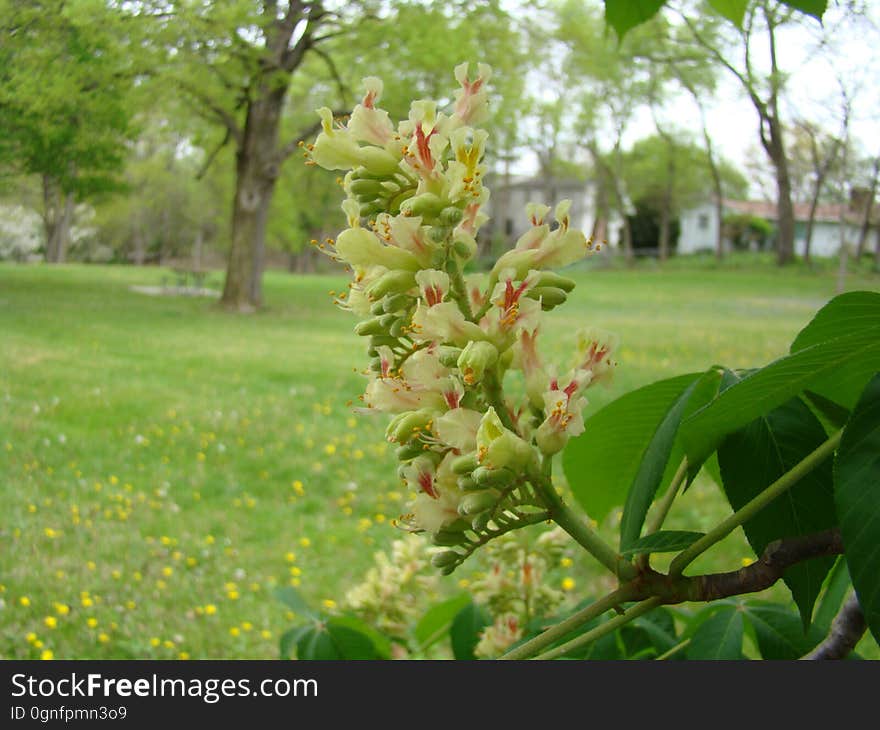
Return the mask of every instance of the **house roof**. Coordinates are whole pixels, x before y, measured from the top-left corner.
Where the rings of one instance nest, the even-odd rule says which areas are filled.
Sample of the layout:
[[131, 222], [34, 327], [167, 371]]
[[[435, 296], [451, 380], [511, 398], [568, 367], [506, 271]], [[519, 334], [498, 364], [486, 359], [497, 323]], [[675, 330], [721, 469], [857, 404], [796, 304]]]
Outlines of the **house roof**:
[[[777, 207], [775, 202], [763, 201], [745, 201], [725, 199], [723, 203], [724, 208], [729, 212], [753, 216], [773, 221], [777, 220]], [[824, 222], [839, 223], [842, 213], [847, 222], [861, 225], [862, 217], [861, 213], [844, 204], [819, 204], [816, 209], [814, 220], [818, 222]], [[809, 218], [810, 205], [795, 202], [793, 205], [796, 222], [807, 222]], [[872, 223], [878, 223], [878, 214], [875, 208], [872, 212]]]

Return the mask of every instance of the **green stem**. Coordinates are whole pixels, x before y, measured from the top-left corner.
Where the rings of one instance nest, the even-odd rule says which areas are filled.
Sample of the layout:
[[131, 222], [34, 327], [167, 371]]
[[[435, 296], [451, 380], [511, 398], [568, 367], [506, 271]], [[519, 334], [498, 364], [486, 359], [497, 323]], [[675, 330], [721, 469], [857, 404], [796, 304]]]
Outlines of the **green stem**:
[[490, 404], [494, 409], [505, 428], [506, 428], [519, 436], [519, 432], [512, 420], [508, 409], [504, 402], [500, 375], [496, 367], [488, 369], [485, 373], [483, 380], [484, 391]]
[[530, 658], [546, 647], [587, 622], [626, 601], [631, 599], [631, 590], [628, 586], [613, 592], [575, 613], [561, 622], [551, 627], [539, 635], [512, 650], [499, 658], [502, 660], [517, 660]]
[[683, 649], [687, 647], [691, 643], [691, 639], [687, 639], [674, 646], [664, 653], [654, 659], [657, 661], [661, 660], [665, 660], [669, 658]]
[[650, 611], [657, 606], [662, 604], [662, 599], [658, 597], [652, 597], [635, 605], [622, 614], [610, 620], [574, 639], [536, 657], [537, 660], [546, 660], [553, 659], [585, 646], [595, 640], [600, 638]]
[[631, 562], [625, 559], [596, 533], [589, 526], [584, 519], [565, 505], [550, 480], [541, 474], [533, 473], [528, 477], [548, 509], [551, 519], [563, 529], [604, 566], [622, 581], [632, 580], [638, 572]]
[[644, 534], [651, 534], [660, 530], [668, 514], [682, 484], [687, 476], [688, 466], [687, 458], [685, 456], [676, 472], [669, 487], [659, 503], [656, 512], [648, 523]]
[[466, 287], [460, 267], [456, 262], [450, 273], [450, 278], [451, 286], [459, 305], [459, 307], [467, 320], [472, 322], [475, 321], [473, 313], [471, 309]]
[[699, 540], [675, 557], [670, 566], [669, 575], [673, 577], [680, 575], [687, 566], [700, 555], [729, 534], [735, 529], [752, 518], [774, 500], [783, 494], [801, 479], [831, 456], [839, 444], [842, 433], [842, 428], [830, 437], [794, 467], [732, 515], [723, 521]]

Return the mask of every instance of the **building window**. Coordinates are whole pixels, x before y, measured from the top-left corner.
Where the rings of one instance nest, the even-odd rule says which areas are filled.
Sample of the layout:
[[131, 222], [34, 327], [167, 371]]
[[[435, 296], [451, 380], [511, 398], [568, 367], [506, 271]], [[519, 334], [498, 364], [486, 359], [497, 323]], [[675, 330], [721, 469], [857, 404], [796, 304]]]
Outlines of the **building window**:
[[709, 216], [706, 214], [702, 214], [698, 216], [698, 226], [699, 230], [706, 231], [709, 227]]

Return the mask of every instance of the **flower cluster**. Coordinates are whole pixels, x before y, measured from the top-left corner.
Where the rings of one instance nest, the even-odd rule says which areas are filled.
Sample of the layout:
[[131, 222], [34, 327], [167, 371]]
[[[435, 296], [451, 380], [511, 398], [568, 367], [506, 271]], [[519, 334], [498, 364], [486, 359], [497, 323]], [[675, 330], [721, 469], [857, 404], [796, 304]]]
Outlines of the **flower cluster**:
[[560, 607], [565, 599], [565, 594], [549, 585], [546, 578], [551, 567], [558, 565], [571, 541], [559, 527], [543, 532], [528, 545], [524, 545], [509, 533], [488, 545], [489, 570], [472, 585], [474, 600], [487, 607], [494, 620], [483, 632], [474, 653], [479, 657], [492, 658], [502, 654], [525, 635], [532, 621], [550, 616]]
[[[477, 546], [521, 524], [540, 521], [545, 502], [532, 486], [544, 463], [563, 448], [569, 438], [583, 431], [584, 390], [612, 374], [616, 337], [596, 329], [579, 332], [573, 368], [561, 373], [543, 363], [537, 347], [543, 313], [563, 303], [576, 283], [549, 270], [577, 262], [593, 248], [583, 233], [570, 227], [570, 200], [556, 205], [553, 224], [547, 223], [550, 207], [531, 203], [526, 209], [531, 227], [486, 275], [464, 275], [464, 268], [477, 252], [477, 231], [488, 220], [482, 209], [490, 194], [483, 184], [486, 131], [475, 126], [487, 117], [486, 85], [492, 72], [482, 63], [472, 80], [466, 63], [454, 69], [460, 86], [448, 115], [432, 100], [413, 101], [407, 118], [394, 127], [387, 112], [377, 106], [383, 86], [377, 78], [365, 79], [366, 93], [344, 124], [334, 120], [329, 108], [319, 109], [323, 130], [305, 153], [309, 163], [333, 170], [344, 170], [345, 210], [349, 227], [319, 248], [349, 268], [354, 278], [337, 303], [362, 318], [354, 331], [369, 340], [370, 365], [363, 410], [391, 415], [386, 438], [398, 446], [399, 474], [416, 495], [402, 524], [429, 534], [435, 544], [450, 548], [435, 555], [433, 563], [449, 573]], [[519, 399], [504, 394], [505, 375], [519, 370], [526, 384]]]

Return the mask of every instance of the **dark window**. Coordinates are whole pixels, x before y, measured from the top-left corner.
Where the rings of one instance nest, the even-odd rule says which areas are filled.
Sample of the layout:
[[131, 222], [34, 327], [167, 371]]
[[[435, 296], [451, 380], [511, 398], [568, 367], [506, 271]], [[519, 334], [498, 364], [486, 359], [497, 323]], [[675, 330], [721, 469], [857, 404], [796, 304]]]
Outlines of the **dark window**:
[[701, 214], [698, 218], [698, 228], [701, 230], [707, 230], [709, 227], [709, 216], [706, 214]]

